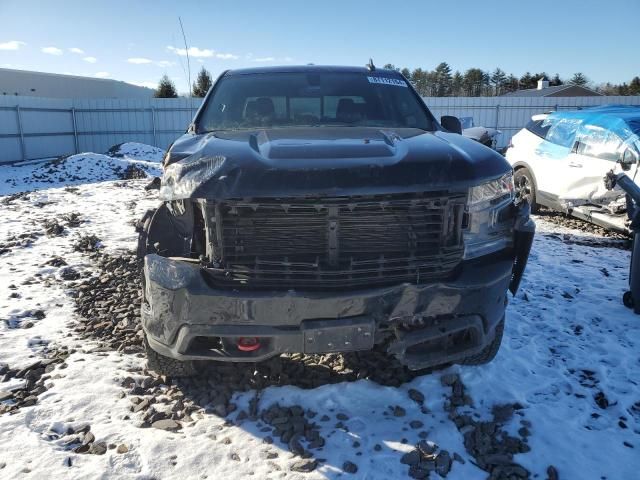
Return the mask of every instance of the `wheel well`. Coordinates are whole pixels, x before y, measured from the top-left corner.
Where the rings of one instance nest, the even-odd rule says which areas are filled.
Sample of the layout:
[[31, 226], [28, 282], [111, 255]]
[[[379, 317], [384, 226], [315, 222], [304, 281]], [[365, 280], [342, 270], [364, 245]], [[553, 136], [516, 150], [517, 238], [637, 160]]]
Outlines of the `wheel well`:
[[521, 169], [526, 168], [529, 172], [531, 175], [534, 185], [535, 188], [538, 189], [537, 184], [537, 180], [535, 174], [532, 169], [529, 165], [523, 162], [519, 162], [514, 165], [513, 170], [514, 168], [514, 173]]

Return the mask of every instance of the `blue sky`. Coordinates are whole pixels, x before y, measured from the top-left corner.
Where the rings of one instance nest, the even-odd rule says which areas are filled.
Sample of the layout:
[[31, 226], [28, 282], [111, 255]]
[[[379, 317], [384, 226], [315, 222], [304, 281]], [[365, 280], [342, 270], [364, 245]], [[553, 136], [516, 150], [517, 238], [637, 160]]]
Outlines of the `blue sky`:
[[441, 61], [447, 61], [455, 70], [476, 67], [491, 71], [497, 66], [510, 73], [545, 71], [567, 77], [578, 71], [584, 72], [594, 83], [627, 81], [640, 73], [640, 36], [637, 25], [640, 14], [640, 0], [581, 1], [539, 0], [530, 2], [502, 1], [424, 1], [413, 0], [386, 2], [352, 0], [296, 1], [184, 1], [112, 0], [108, 1], [68, 0], [44, 1], [0, 0], [0, 67], [112, 78], [153, 87], [164, 72], [175, 81], [181, 91], [186, 91], [184, 47], [177, 17], [182, 17], [192, 54], [192, 78], [202, 64], [215, 76], [227, 68], [294, 63], [364, 65], [371, 56], [376, 64], [393, 63], [398, 66], [433, 68]]

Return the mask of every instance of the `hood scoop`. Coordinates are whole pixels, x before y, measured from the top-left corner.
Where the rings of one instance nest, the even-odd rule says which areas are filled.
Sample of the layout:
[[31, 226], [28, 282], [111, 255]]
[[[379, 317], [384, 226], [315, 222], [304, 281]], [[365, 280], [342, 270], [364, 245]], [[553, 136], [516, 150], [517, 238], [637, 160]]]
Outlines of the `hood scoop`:
[[396, 133], [379, 130], [371, 130], [369, 136], [348, 138], [342, 137], [323, 137], [315, 135], [305, 138], [301, 135], [286, 136], [272, 131], [268, 133], [263, 130], [249, 135], [248, 142], [252, 149], [265, 158], [289, 160], [299, 159], [303, 160], [320, 159], [353, 158], [372, 158], [391, 157], [396, 153], [397, 143], [401, 139]]

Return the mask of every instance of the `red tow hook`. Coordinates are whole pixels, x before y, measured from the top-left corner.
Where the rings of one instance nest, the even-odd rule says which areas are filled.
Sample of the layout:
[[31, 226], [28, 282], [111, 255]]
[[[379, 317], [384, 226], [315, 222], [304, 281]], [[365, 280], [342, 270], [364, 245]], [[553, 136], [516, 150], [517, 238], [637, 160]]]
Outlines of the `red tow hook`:
[[257, 350], [261, 347], [259, 339], [256, 337], [240, 337], [237, 342], [237, 347], [240, 351], [247, 352], [252, 352]]

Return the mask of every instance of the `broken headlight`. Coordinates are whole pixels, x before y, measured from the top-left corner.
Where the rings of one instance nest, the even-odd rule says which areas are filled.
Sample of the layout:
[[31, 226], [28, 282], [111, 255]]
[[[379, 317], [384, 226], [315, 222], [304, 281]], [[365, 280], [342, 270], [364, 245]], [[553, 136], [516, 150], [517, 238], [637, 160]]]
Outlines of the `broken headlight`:
[[167, 201], [181, 199], [190, 197], [197, 188], [207, 181], [214, 177], [224, 165], [227, 158], [221, 155], [209, 156], [200, 154], [196, 154], [165, 167], [160, 190], [160, 198]]
[[467, 206], [467, 224], [463, 234], [465, 248], [464, 258], [469, 259], [492, 253], [511, 246], [513, 242], [513, 212], [514, 190], [513, 176], [511, 172], [497, 179], [474, 187], [469, 190]]

